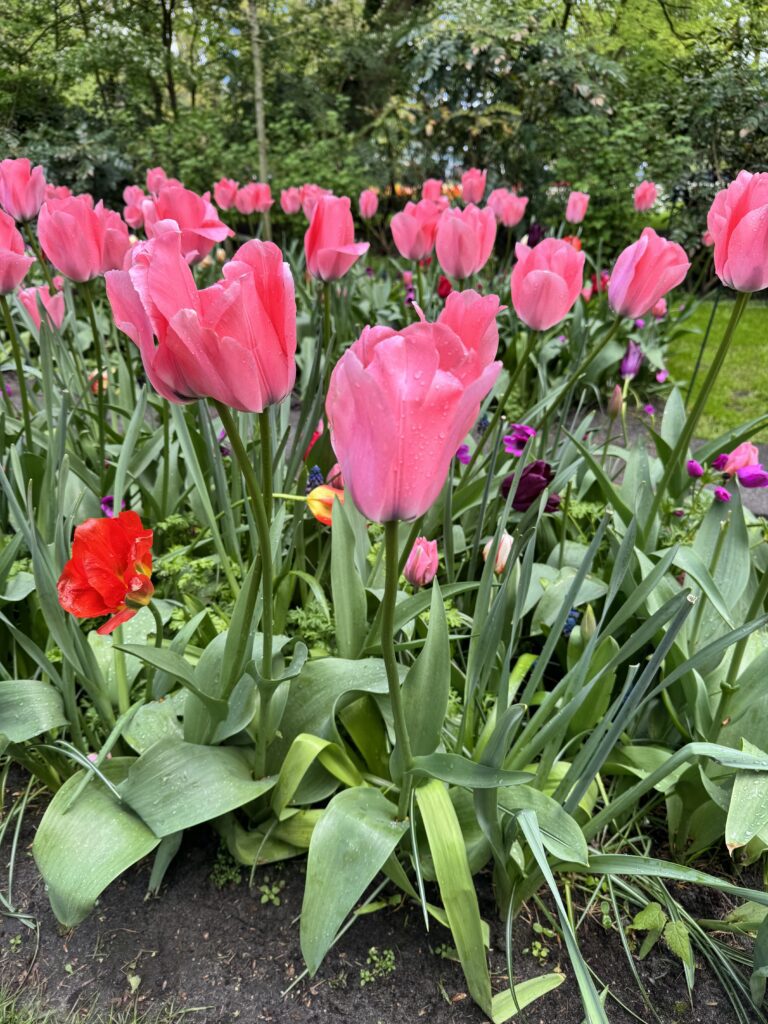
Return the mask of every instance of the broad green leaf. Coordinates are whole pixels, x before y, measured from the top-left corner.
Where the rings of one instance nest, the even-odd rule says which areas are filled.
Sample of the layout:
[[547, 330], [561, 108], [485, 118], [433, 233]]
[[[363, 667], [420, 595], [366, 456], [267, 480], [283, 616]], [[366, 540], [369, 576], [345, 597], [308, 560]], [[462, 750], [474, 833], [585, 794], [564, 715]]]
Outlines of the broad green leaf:
[[436, 579], [433, 584], [428, 633], [424, 646], [416, 661], [409, 670], [402, 688], [402, 700], [413, 754], [420, 755], [432, 754], [438, 747], [448, 704], [450, 688], [450, 646], [443, 598]]
[[[731, 856], [735, 850], [745, 846], [753, 837], [764, 832], [768, 826], [768, 772], [741, 771], [736, 774], [727, 815], [725, 831], [725, 842]], [[742, 748], [745, 752], [762, 757], [766, 757], [764, 752], [749, 742], [743, 741]]]
[[355, 539], [353, 529], [345, 512], [344, 505], [335, 500], [332, 517], [331, 584], [336, 628], [338, 652], [344, 658], [357, 658], [363, 649], [367, 628], [365, 587], [355, 564]]
[[436, 753], [414, 757], [414, 771], [440, 781], [470, 789], [491, 789], [499, 787], [514, 786], [531, 781], [532, 776], [526, 772], [508, 771], [488, 765], [474, 762], [460, 755], [447, 753]]
[[35, 590], [36, 585], [34, 575], [26, 571], [20, 571], [7, 581], [4, 591], [0, 595], [0, 602], [6, 602], [10, 603], [22, 601], [31, 593]]
[[565, 981], [565, 975], [556, 973], [551, 973], [521, 982], [514, 986], [514, 999], [509, 989], [500, 992], [493, 996], [491, 1018], [494, 1024], [502, 1024], [516, 1016], [518, 1012], [556, 988]]
[[443, 904], [471, 996], [488, 1015], [492, 1016], [492, 999], [490, 978], [483, 940], [482, 924], [475, 890], [461, 830], [447, 790], [443, 783], [433, 780], [416, 788], [416, 799], [422, 818]]
[[[79, 784], [85, 773], [79, 772], [67, 780], [48, 805], [35, 835], [33, 855], [46, 884], [52, 909], [58, 920], [68, 929], [77, 925], [87, 916], [102, 891], [125, 870], [151, 852], [160, 841], [141, 819], [119, 801], [100, 783], [91, 784], [65, 812], [71, 793]], [[120, 758], [103, 766], [104, 773], [113, 783], [123, 780], [133, 760]]]
[[162, 837], [222, 815], [255, 799], [272, 788], [275, 781], [272, 777], [253, 780], [246, 752], [232, 747], [211, 747], [193, 744], [169, 737], [160, 740], [132, 764], [126, 779], [119, 787], [121, 798], [141, 817], [157, 836]]
[[663, 931], [663, 938], [670, 951], [676, 955], [686, 966], [689, 970], [693, 971], [695, 967], [689, 932], [683, 921], [668, 921]]
[[498, 798], [499, 806], [510, 813], [526, 809], [532, 810], [536, 815], [543, 845], [556, 860], [579, 862], [585, 866], [588, 862], [588, 848], [581, 829], [574, 819], [551, 797], [526, 784], [499, 791]]
[[187, 693], [182, 689], [164, 698], [143, 705], [137, 710], [123, 734], [123, 738], [138, 754], [142, 754], [158, 741], [166, 737], [183, 739], [183, 732], [180, 720], [183, 716]]
[[42, 733], [67, 724], [61, 696], [57, 690], [49, 684], [35, 680], [10, 680], [0, 682], [0, 753], [8, 743], [21, 743]]
[[348, 787], [364, 786], [363, 777], [342, 747], [330, 741], [307, 734], [300, 734], [294, 740], [283, 762], [272, 796], [272, 809], [279, 820], [286, 808], [293, 798], [301, 782], [311, 765], [318, 759], [323, 767]]
[[309, 849], [300, 931], [302, 953], [311, 975], [315, 974], [344, 921], [395, 849], [407, 827], [406, 821], [397, 821], [395, 806], [388, 801], [379, 790], [371, 788], [356, 788], [343, 791], [333, 798], [315, 826]]
[[[616, 675], [615, 670], [607, 670], [593, 688], [587, 702], [581, 706], [571, 720], [568, 731], [570, 737], [589, 730], [602, 720], [609, 706]], [[618, 642], [611, 636], [606, 636], [599, 643], [590, 660], [583, 685], [587, 685], [596, 675], [616, 658], [620, 649]]]

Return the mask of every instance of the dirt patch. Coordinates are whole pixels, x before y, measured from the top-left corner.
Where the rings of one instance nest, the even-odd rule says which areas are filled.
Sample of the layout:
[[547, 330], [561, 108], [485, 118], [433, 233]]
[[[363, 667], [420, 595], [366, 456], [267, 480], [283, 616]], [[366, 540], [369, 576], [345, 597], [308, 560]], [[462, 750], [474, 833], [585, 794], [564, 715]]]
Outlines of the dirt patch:
[[[189, 832], [157, 898], [145, 899], [151, 862], [138, 864], [107, 890], [93, 914], [77, 930], [62, 933], [49, 908], [43, 884], [28, 850], [38, 815], [31, 813], [26, 820], [14, 886], [15, 908], [37, 919], [38, 935], [13, 918], [0, 918], [0, 982], [15, 991], [42, 992], [46, 1005], [55, 1011], [134, 1007], [156, 1011], [169, 1004], [189, 1012], [185, 1019], [202, 1024], [232, 1024], [237, 1021], [305, 1024], [330, 1020], [342, 1024], [480, 1024], [486, 1018], [469, 999], [460, 966], [446, 957], [451, 935], [436, 925], [427, 935], [418, 906], [398, 903], [359, 919], [330, 953], [317, 976], [291, 985], [304, 970], [299, 947], [299, 923], [305, 865], [298, 860], [256, 871], [252, 888], [244, 871], [239, 882], [216, 887], [211, 876], [218, 844], [208, 828]], [[683, 968], [678, 960], [660, 949], [636, 967], [663, 1024], [723, 1024], [735, 1014], [717, 980], [702, 963], [698, 965], [694, 1008], [687, 1004]], [[582, 1024], [583, 1012], [567, 954], [557, 939], [533, 931], [534, 915], [529, 910], [515, 923], [514, 960], [517, 981], [556, 969], [566, 975], [564, 984], [523, 1013], [525, 1024]], [[649, 1018], [617, 934], [593, 919], [579, 931], [580, 945], [601, 989], [606, 985], [626, 1009], [609, 997], [607, 1009], [613, 1024]], [[491, 970], [495, 989], [506, 988], [506, 960], [488, 875], [477, 879], [481, 909], [492, 928]], [[726, 908], [719, 905], [698, 911], [710, 917]], [[540, 941], [547, 953], [532, 956], [533, 942]]]

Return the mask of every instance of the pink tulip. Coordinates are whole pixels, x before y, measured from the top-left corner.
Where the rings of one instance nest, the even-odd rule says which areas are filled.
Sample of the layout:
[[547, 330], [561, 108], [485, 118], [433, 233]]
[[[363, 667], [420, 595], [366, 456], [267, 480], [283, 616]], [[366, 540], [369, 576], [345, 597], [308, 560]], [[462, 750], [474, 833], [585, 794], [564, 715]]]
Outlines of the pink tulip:
[[439, 179], [433, 178], [429, 178], [422, 184], [421, 195], [422, 200], [439, 201], [442, 197], [443, 182]]
[[41, 325], [41, 318], [39, 302], [41, 302], [44, 309], [49, 327], [61, 328], [65, 313], [65, 301], [64, 294], [60, 291], [51, 292], [48, 287], [30, 287], [19, 291], [18, 298], [28, 313], [38, 331]]
[[416, 518], [426, 512], [437, 498], [449, 472], [455, 452], [477, 418], [481, 401], [495, 384], [502, 363], [493, 361], [498, 343], [497, 317], [500, 302], [496, 295], [481, 296], [472, 290], [452, 294], [436, 323], [418, 322], [398, 331], [382, 326], [366, 327], [358, 340], [343, 354], [333, 370], [326, 405], [333, 448], [341, 466], [346, 489], [365, 516], [377, 522]]
[[24, 241], [16, 226], [14, 219], [0, 210], [0, 295], [5, 295], [13, 293], [25, 276], [34, 261], [32, 257], [26, 256]]
[[300, 189], [294, 187], [290, 187], [281, 191], [280, 200], [280, 204], [283, 211], [286, 215], [296, 215], [302, 208], [301, 194]]
[[493, 210], [498, 222], [508, 228], [516, 226], [523, 218], [529, 199], [523, 196], [519, 196], [514, 192], [504, 188], [492, 190], [487, 201], [487, 206]]
[[91, 195], [79, 195], [67, 199], [46, 201], [40, 209], [38, 221], [38, 235], [41, 246], [47, 258], [63, 274], [75, 282], [84, 282], [122, 266], [130, 244], [127, 227], [119, 214], [106, 208], [100, 200], [94, 207]]
[[637, 212], [645, 212], [651, 209], [657, 200], [658, 194], [657, 186], [652, 181], [642, 181], [634, 190], [633, 199], [634, 207]]
[[147, 378], [163, 397], [178, 404], [200, 398], [212, 398], [242, 412], [259, 412], [290, 394], [295, 379], [296, 311], [292, 275], [278, 247], [269, 242], [251, 241], [240, 247], [223, 269], [223, 279], [199, 292], [184, 253], [183, 235], [173, 227], [132, 248], [128, 269], [106, 275], [107, 294], [117, 326], [138, 346]]
[[0, 162], [0, 205], [15, 221], [24, 222], [32, 220], [37, 214], [44, 200], [46, 183], [42, 166], [32, 167], [31, 162], [25, 158], [13, 159], [9, 158]]
[[202, 196], [177, 184], [163, 187], [155, 198], [146, 198], [142, 204], [146, 237], [151, 238], [169, 229], [165, 221], [174, 221], [181, 231], [182, 249], [189, 262], [197, 262], [206, 256], [213, 248], [215, 243], [233, 235], [233, 231], [222, 222], [211, 202], [209, 193], [205, 192]]
[[667, 302], [665, 298], [661, 298], [656, 302], [651, 311], [653, 316], [657, 319], [661, 319], [666, 316], [668, 311]]
[[377, 193], [372, 189], [366, 189], [360, 193], [359, 200], [359, 211], [361, 219], [368, 220], [374, 217], [378, 209], [379, 201]]
[[568, 223], [575, 224], [582, 223], [586, 215], [590, 199], [589, 194], [579, 191], [572, 191], [569, 196], [565, 215], [565, 219]]
[[723, 464], [718, 466], [721, 471], [727, 475], [732, 476], [744, 468], [760, 464], [760, 457], [758, 448], [754, 445], [748, 442], [743, 442], [724, 458]]
[[[494, 563], [494, 573], [500, 575], [504, 571], [513, 546], [513, 537], [505, 530], [500, 537], [496, 552]], [[483, 550], [483, 559], [487, 562], [492, 550], [494, 542], [492, 538], [485, 546]]]
[[408, 556], [403, 569], [403, 575], [408, 582], [416, 588], [424, 587], [430, 584], [438, 571], [439, 561], [437, 540], [428, 541], [425, 537], [418, 537], [415, 541], [412, 549]]
[[137, 185], [129, 185], [123, 191], [124, 210], [123, 217], [130, 228], [139, 228], [143, 226], [144, 216], [142, 205], [146, 196], [142, 188]]
[[235, 202], [239, 187], [239, 183], [233, 179], [223, 178], [214, 183], [213, 189], [214, 201], [219, 208], [224, 211], [231, 209]]
[[714, 242], [714, 262], [717, 275], [726, 286], [742, 292], [756, 292], [768, 286], [768, 173], [753, 174], [742, 170], [730, 185], [717, 193], [708, 214], [707, 225]]
[[705, 230], [702, 235], [702, 242], [705, 247], [710, 247], [714, 246], [715, 242], [714, 237], [709, 230]]
[[162, 188], [169, 186], [179, 186], [183, 187], [181, 182], [177, 179], [168, 177], [164, 169], [159, 167], [148, 169], [146, 173], [146, 183], [147, 189], [152, 195], [157, 196]]
[[680, 245], [662, 238], [650, 227], [642, 231], [640, 239], [623, 250], [613, 268], [608, 288], [608, 297], [611, 308], [619, 315], [634, 318], [641, 317], [654, 307], [659, 300], [684, 280], [690, 265], [685, 252]]
[[310, 224], [305, 234], [304, 243], [307, 270], [315, 277], [325, 281], [337, 280], [345, 275], [356, 261], [369, 250], [369, 243], [354, 243], [354, 226], [351, 211], [351, 200], [347, 197], [324, 196], [319, 197], [312, 215]]
[[493, 250], [496, 234], [496, 220], [493, 210], [489, 208], [481, 209], [471, 203], [462, 210], [449, 208], [444, 211], [438, 223], [436, 239], [436, 254], [441, 267], [446, 274], [457, 279], [462, 279], [477, 273], [487, 262]]
[[522, 243], [517, 243], [515, 249], [516, 263], [511, 274], [511, 291], [513, 306], [518, 316], [526, 325], [535, 330], [546, 330], [563, 320], [575, 303], [581, 291], [585, 254], [576, 250], [567, 242], [560, 239], [546, 238], [532, 248]]
[[55, 185], [47, 182], [44, 192], [44, 200], [53, 199], [61, 199], [70, 198], [73, 194], [70, 188], [64, 185]]
[[266, 183], [252, 182], [238, 189], [235, 198], [235, 208], [242, 214], [247, 216], [256, 213], [265, 213], [273, 204], [270, 185]]
[[395, 244], [401, 256], [406, 259], [418, 261], [424, 259], [431, 254], [434, 248], [438, 222], [442, 213], [443, 208], [440, 204], [423, 198], [419, 203], [408, 202], [404, 209], [393, 216], [389, 225]]
[[486, 186], [487, 171], [475, 168], [471, 168], [462, 174], [462, 198], [465, 204], [479, 204], [482, 200], [485, 192]]
[[311, 221], [313, 213], [319, 199], [323, 196], [327, 196], [332, 195], [331, 190], [324, 188], [313, 183], [306, 183], [300, 187], [299, 191], [301, 199], [302, 210], [307, 220]]

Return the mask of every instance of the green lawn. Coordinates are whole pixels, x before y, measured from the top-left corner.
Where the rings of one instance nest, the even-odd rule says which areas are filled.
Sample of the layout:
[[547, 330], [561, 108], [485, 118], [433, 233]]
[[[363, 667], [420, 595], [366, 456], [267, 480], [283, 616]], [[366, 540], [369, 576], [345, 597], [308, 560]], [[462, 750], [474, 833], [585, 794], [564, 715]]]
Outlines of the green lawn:
[[[764, 357], [768, 346], [768, 304], [753, 299], [741, 318], [723, 370], [712, 393], [697, 433], [704, 438], [711, 438], [768, 412], [768, 360]], [[685, 323], [692, 332], [675, 340], [668, 349], [669, 368], [674, 379], [682, 384], [686, 391], [712, 311], [713, 302], [708, 300], [699, 304]], [[719, 302], [697, 380], [697, 387], [701, 383], [726, 327], [733, 305], [733, 300], [723, 298]], [[768, 431], [763, 431], [756, 440], [768, 441]]]

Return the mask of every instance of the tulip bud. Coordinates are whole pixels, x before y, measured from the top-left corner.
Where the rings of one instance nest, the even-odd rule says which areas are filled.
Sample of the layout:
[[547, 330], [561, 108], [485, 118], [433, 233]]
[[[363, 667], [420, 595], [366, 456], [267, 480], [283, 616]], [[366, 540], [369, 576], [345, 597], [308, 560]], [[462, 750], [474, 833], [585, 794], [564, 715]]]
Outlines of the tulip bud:
[[716, 501], [723, 503], [729, 502], [731, 499], [731, 495], [727, 489], [723, 487], [716, 487], [714, 490], [714, 496]]
[[219, 264], [223, 264], [226, 260], [226, 252], [224, 248], [218, 247], [216, 250], [216, 259]]
[[623, 395], [621, 386], [617, 383], [614, 388], [608, 403], [608, 414], [611, 420], [616, 419], [621, 413], [623, 405]]
[[582, 638], [586, 643], [593, 636], [597, 628], [596, 618], [593, 610], [591, 604], [588, 604], [583, 616], [581, 623], [581, 634]]
[[307, 496], [307, 504], [311, 512], [318, 521], [324, 525], [330, 526], [332, 521], [332, 508], [334, 499], [338, 499], [343, 505], [345, 491], [325, 485], [320, 485], [312, 490]]
[[696, 459], [692, 459], [687, 462], [686, 470], [689, 476], [695, 479], [701, 477], [704, 471], [702, 466]]
[[[513, 544], [512, 536], [505, 530], [502, 534], [497, 547], [494, 565], [494, 572], [498, 575], [504, 572]], [[493, 547], [494, 539], [491, 539], [485, 546], [483, 550], [483, 555], [484, 561], [487, 561]]]
[[404, 566], [403, 573], [405, 579], [415, 587], [423, 587], [431, 583], [437, 572], [439, 560], [437, 541], [430, 541], [423, 537], [417, 538]]

